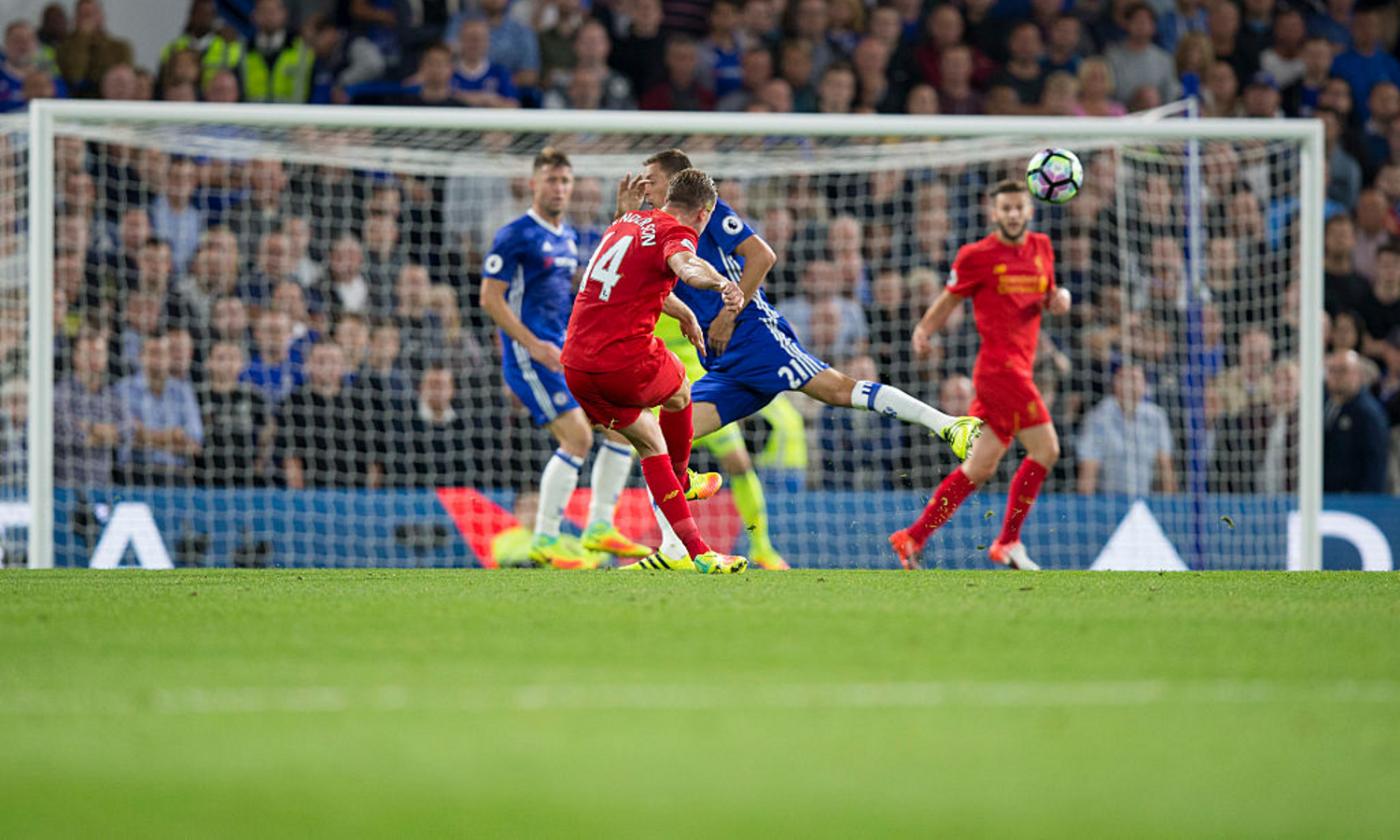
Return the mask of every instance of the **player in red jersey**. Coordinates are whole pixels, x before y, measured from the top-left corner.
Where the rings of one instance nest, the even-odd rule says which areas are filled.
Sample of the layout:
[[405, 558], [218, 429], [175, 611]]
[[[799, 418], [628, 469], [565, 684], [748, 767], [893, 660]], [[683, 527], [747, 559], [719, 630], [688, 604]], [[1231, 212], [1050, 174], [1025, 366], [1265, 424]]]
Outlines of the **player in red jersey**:
[[[672, 293], [678, 279], [694, 287], [721, 292], [726, 308], [736, 313], [745, 301], [741, 288], [696, 255], [697, 232], [708, 221], [718, 196], [711, 178], [691, 168], [672, 178], [664, 205], [658, 210], [627, 212], [604, 232], [585, 270], [565, 336], [561, 359], [568, 388], [594, 425], [620, 432], [639, 452], [644, 477], [654, 499], [701, 573], [740, 573], [748, 566], [746, 558], [721, 554], [707, 547], [690, 513], [683, 488], [690, 483], [688, 467], [693, 433], [690, 385], [680, 361], [653, 332], [662, 311], [678, 320], [687, 339], [704, 353], [705, 337], [693, 312]], [[660, 406], [659, 417], [648, 410]]]
[[1071, 303], [1069, 291], [1055, 287], [1053, 250], [1048, 235], [1028, 231], [1033, 208], [1024, 183], [1010, 180], [996, 184], [990, 195], [994, 233], [959, 250], [946, 288], [924, 315], [912, 334], [914, 352], [924, 358], [931, 352], [930, 339], [965, 300], [971, 298], [981, 345], [973, 372], [975, 395], [971, 410], [994, 434], [984, 434], [973, 444], [968, 459], [942, 482], [924, 511], [914, 523], [889, 538], [904, 568], [918, 568], [920, 551], [931, 534], [945, 523], [964, 499], [990, 478], [1015, 437], [1028, 452], [1013, 478], [1001, 534], [988, 550], [992, 561], [1018, 569], [1037, 570], [1020, 539], [1020, 530], [1046, 475], [1061, 453], [1057, 433], [1031, 376], [1043, 310], [1058, 315], [1068, 313]]

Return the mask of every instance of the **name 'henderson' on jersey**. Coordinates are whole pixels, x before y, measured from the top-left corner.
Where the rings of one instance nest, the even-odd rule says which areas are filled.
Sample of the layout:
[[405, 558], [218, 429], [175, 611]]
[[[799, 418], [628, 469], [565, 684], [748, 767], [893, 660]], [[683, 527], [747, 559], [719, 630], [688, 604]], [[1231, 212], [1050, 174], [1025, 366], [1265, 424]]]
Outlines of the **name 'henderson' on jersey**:
[[1049, 236], [1031, 231], [1021, 246], [1003, 244], [994, 233], [959, 249], [947, 287], [950, 292], [972, 300], [975, 321], [982, 342], [974, 369], [974, 378], [1010, 373], [1030, 380], [1032, 376], [1045, 295], [1054, 288], [1054, 254]]
[[[483, 263], [483, 277], [507, 283], [506, 300], [512, 311], [535, 336], [558, 346], [563, 341], [573, 299], [573, 279], [578, 261], [577, 232], [569, 225], [553, 226], [531, 209], [499, 230]], [[510, 338], [502, 331], [502, 341], [509, 346]]]
[[562, 357], [563, 365], [580, 371], [602, 373], [625, 369], [654, 352], [668, 352], [653, 333], [664, 302], [676, 285], [677, 277], [667, 264], [667, 259], [683, 251], [695, 252], [697, 233], [661, 210], [628, 211], [605, 231], [584, 273], [568, 326]]

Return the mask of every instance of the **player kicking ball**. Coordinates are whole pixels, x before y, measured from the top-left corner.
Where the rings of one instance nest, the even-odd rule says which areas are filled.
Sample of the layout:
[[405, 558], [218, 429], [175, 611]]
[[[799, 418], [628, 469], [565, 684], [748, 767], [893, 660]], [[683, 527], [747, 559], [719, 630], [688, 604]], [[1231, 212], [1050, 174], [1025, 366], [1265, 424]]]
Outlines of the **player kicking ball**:
[[578, 266], [577, 233], [564, 220], [575, 183], [571, 163], [564, 153], [548, 147], [535, 156], [530, 183], [533, 203], [525, 214], [500, 229], [484, 262], [480, 304], [501, 330], [504, 381], [527, 409], [535, 425], [547, 427], [560, 444], [540, 477], [538, 509], [528, 555], [535, 565], [563, 568], [594, 568], [600, 555], [639, 558], [652, 554], [651, 548], [626, 538], [612, 523], [616, 504], [632, 468], [632, 448], [622, 436], [610, 432], [596, 454], [591, 475], [592, 496], [587, 527], [580, 541], [561, 537], [560, 528], [566, 506], [578, 483], [580, 469], [594, 443], [593, 432], [566, 385], [561, 362], [561, 350], [573, 300], [573, 279]]
[[1047, 474], [1060, 455], [1059, 441], [1050, 415], [1031, 377], [1043, 310], [1059, 316], [1070, 311], [1070, 292], [1055, 286], [1053, 249], [1048, 235], [1028, 231], [1033, 207], [1024, 183], [1008, 180], [996, 184], [989, 195], [994, 232], [958, 250], [947, 286], [922, 317], [911, 338], [916, 355], [926, 357], [931, 352], [930, 339], [964, 301], [970, 297], [981, 342], [973, 373], [975, 396], [971, 410], [984, 421], [994, 434], [979, 436], [965, 462], [942, 482], [924, 511], [912, 525], [890, 536], [890, 543], [905, 569], [918, 568], [920, 551], [933, 532], [949, 520], [959, 505], [992, 476], [1014, 437], [1028, 450], [1013, 478], [1001, 533], [989, 549], [990, 560], [1014, 569], [1037, 570], [1020, 539], [1020, 530]]
[[[589, 419], [598, 427], [620, 433], [637, 450], [648, 489], [697, 570], [703, 574], [743, 573], [748, 560], [714, 551], [706, 544], [688, 508], [686, 486], [695, 487], [695, 474], [689, 470], [693, 425], [690, 384], [680, 362], [653, 333], [661, 312], [675, 317], [692, 345], [703, 347], [704, 335], [694, 313], [673, 293], [678, 279], [688, 285], [720, 293], [726, 307], [737, 312], [744, 299], [739, 287], [696, 255], [697, 230], [703, 229], [718, 199], [712, 180], [702, 172], [690, 169], [676, 174], [659, 209], [625, 213], [605, 231], [584, 273], [565, 337], [561, 359], [568, 387]], [[718, 489], [718, 474], [709, 474], [713, 479], [705, 481], [706, 497]]]
[[[744, 307], [735, 317], [722, 312], [715, 293], [698, 288], [678, 287], [676, 294], [699, 317], [708, 337], [709, 349], [699, 348], [706, 373], [693, 388], [695, 436], [703, 437], [759, 411], [785, 391], [799, 391], [827, 405], [874, 411], [928, 428], [931, 434], [947, 442], [957, 458], [966, 458], [971, 443], [980, 433], [981, 421], [973, 416], [954, 418], [894, 387], [876, 382], [855, 380], [808, 353], [784, 317], [768, 301], [760, 286], [766, 271], [750, 271], [741, 258], [773, 253], [757, 236], [742, 237], [744, 231], [752, 232], [739, 216], [726, 206], [728, 215], [719, 218], [721, 230], [709, 247], [717, 259], [743, 278]], [[619, 210], [640, 206], [644, 198], [654, 206], [666, 196], [669, 183], [691, 163], [683, 152], [673, 149], [648, 158], [643, 178], [626, 181], [619, 191]], [[664, 529], [661, 551], [639, 564], [648, 568], [676, 568], [671, 561], [678, 552], [675, 538]], [[745, 254], [742, 247], [749, 242], [763, 246]]]

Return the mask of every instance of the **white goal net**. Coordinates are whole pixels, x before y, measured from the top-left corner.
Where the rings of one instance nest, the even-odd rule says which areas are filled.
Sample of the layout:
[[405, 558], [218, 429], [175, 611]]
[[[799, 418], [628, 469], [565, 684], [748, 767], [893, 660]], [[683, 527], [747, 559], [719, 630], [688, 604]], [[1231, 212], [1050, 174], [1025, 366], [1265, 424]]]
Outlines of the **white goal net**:
[[[1318, 370], [1301, 353], [1306, 307], [1304, 225], [1321, 222], [1317, 196], [1305, 188], [1303, 131], [1205, 123], [1191, 140], [1186, 121], [1062, 123], [944, 122], [941, 133], [886, 119], [867, 137], [748, 117], [721, 125], [690, 117], [571, 119], [370, 109], [298, 111], [294, 121], [278, 109], [70, 107], [51, 111], [52, 256], [53, 392], [25, 387], [23, 220], [24, 133], [0, 132], [0, 306], [4, 319], [5, 499], [25, 498], [10, 448], [28, 392], [53, 424], [51, 545], [55, 565], [300, 566], [493, 566], [516, 555], [533, 518], [534, 491], [555, 444], [504, 386], [497, 333], [477, 303], [482, 261], [497, 229], [527, 210], [530, 161], [547, 144], [570, 155], [577, 180], [566, 221], [578, 231], [581, 265], [613, 216], [615, 180], [661, 149], [682, 147], [779, 256], [765, 289], [813, 354], [857, 378], [888, 382], [952, 414], [967, 413], [978, 338], [969, 308], [957, 313], [925, 359], [910, 350], [912, 325], [941, 289], [957, 249], [987, 234], [984, 194], [1001, 177], [1023, 177], [1026, 159], [1045, 146], [1073, 148], [1086, 164], [1084, 191], [1065, 206], [1038, 205], [1035, 225], [1055, 242], [1055, 281], [1075, 295], [1071, 315], [1045, 319], [1035, 374], [1064, 450], [1024, 528], [1025, 543], [1047, 568], [1285, 568], [1292, 517], [1307, 500], [1300, 445], [1312, 432], [1303, 394]], [[892, 567], [885, 536], [911, 521], [956, 461], [922, 429], [788, 394], [781, 409], [740, 424], [763, 484], [771, 543], [796, 567]], [[1021, 452], [1013, 446], [1000, 471], [930, 542], [926, 562], [947, 568], [983, 568]], [[726, 493], [695, 507], [701, 526], [716, 547], [744, 551], [754, 518]], [[654, 546], [658, 538], [639, 475], [633, 476], [614, 517], [621, 530]], [[581, 526], [588, 497], [586, 467], [565, 528]], [[696, 466], [717, 465], [700, 446]]]

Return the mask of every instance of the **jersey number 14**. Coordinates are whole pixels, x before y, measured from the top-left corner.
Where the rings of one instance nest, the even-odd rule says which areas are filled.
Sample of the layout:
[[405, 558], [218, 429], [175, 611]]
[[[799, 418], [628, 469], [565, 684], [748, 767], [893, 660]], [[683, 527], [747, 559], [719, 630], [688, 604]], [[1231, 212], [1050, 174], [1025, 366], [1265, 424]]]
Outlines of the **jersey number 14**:
[[634, 235], [626, 235], [609, 246], [609, 241], [614, 234], [609, 233], [600, 243], [594, 255], [586, 267], [580, 292], [587, 287], [588, 281], [597, 281], [601, 286], [598, 300], [605, 301], [609, 300], [613, 288], [620, 279], [619, 268], [634, 238]]

